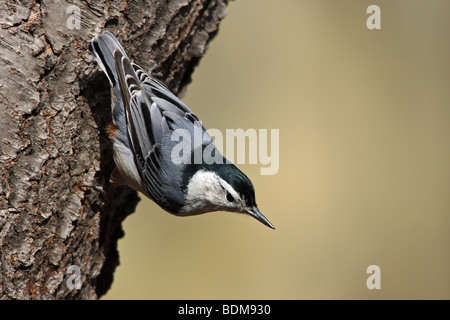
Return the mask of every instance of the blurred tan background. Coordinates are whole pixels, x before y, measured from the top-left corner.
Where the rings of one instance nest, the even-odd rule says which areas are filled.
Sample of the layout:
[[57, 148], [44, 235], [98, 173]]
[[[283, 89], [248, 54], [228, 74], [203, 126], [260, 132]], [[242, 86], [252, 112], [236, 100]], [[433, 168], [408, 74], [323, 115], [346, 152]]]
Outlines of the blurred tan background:
[[[272, 230], [248, 217], [231, 213], [213, 213], [187, 218], [178, 218], [166, 213], [149, 200], [143, 199], [136, 213], [126, 219], [124, 226], [126, 235], [119, 243], [121, 265], [117, 269], [113, 286], [104, 299], [450, 299], [450, 34], [450, 1], [412, 1], [241, 0], [231, 2], [219, 32], [196, 70], [184, 100], [208, 128], [280, 129], [280, 165], [278, 175], [260, 176], [261, 165], [238, 165], [254, 182], [259, 208], [277, 229]], [[381, 30], [368, 30], [366, 9], [371, 3], [381, 7]], [[373, 263], [381, 268], [381, 290], [368, 290], [366, 268]]]

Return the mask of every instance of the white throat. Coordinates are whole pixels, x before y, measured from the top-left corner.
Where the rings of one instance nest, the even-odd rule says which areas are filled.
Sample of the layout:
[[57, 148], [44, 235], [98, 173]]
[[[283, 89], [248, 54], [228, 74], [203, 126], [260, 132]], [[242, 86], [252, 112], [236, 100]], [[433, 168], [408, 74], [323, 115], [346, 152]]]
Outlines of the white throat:
[[[198, 170], [191, 178], [187, 187], [185, 198], [185, 205], [181, 210], [180, 215], [194, 215], [214, 211], [231, 211], [236, 212], [245, 210], [245, 202], [240, 197], [238, 193], [224, 180], [216, 173], [211, 171]], [[227, 193], [230, 193], [234, 200], [233, 202], [227, 201]]]

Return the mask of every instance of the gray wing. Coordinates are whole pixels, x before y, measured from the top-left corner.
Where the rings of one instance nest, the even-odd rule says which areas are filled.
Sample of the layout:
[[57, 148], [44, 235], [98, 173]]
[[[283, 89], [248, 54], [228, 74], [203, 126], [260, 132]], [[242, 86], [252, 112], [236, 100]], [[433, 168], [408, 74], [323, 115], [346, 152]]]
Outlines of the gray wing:
[[175, 211], [170, 206], [163, 191], [165, 187], [161, 179], [162, 159], [162, 141], [164, 136], [170, 133], [173, 128], [174, 121], [183, 118], [193, 123], [198, 120], [194, 113], [160, 82], [146, 74], [140, 67], [133, 63], [120, 51], [116, 50], [114, 54], [118, 80], [124, 104], [128, 133], [135, 156], [135, 162], [142, 179], [146, 186], [148, 192], [155, 202], [169, 211]]

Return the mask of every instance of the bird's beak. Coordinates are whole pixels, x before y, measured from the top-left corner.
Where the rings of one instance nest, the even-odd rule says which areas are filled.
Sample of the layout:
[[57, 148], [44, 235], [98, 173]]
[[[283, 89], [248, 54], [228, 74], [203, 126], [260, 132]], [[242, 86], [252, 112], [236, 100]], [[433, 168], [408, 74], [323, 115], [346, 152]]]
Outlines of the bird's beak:
[[255, 206], [252, 208], [247, 210], [247, 213], [265, 225], [273, 229], [275, 229], [275, 228], [265, 216], [260, 212], [256, 206]]

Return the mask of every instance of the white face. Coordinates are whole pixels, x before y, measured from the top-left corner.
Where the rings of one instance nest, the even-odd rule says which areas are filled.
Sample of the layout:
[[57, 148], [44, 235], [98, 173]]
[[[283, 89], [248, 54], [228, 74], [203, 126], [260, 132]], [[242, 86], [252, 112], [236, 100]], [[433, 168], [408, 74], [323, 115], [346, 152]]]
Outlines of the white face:
[[215, 211], [221, 211], [244, 212], [247, 208], [245, 202], [233, 188], [224, 180], [215, 173], [210, 171], [199, 170], [192, 177], [187, 187], [186, 200], [185, 198], [186, 203], [182, 210], [181, 214], [192, 215]]

